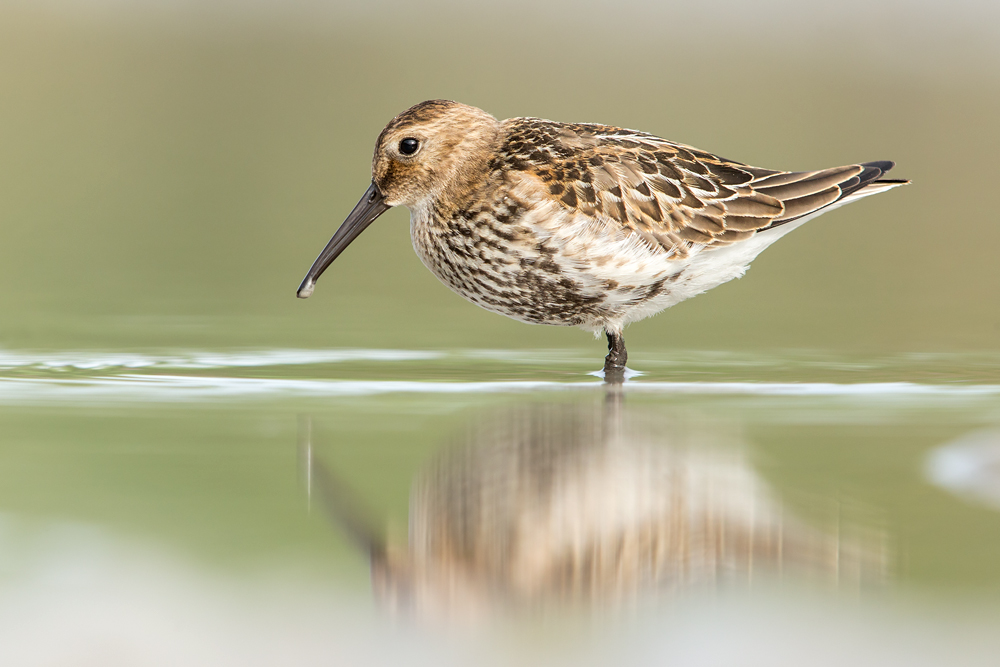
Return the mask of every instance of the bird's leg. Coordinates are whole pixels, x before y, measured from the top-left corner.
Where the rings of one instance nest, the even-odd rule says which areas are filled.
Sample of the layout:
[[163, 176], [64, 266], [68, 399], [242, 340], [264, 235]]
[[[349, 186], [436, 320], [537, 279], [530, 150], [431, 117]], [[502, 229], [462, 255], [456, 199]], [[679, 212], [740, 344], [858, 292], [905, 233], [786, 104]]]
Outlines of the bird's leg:
[[624, 381], [624, 375], [625, 365], [627, 361], [627, 354], [622, 334], [605, 330], [606, 335], [608, 342], [608, 348], [609, 352], [605, 359], [604, 372], [604, 378], [607, 383], [620, 383]]

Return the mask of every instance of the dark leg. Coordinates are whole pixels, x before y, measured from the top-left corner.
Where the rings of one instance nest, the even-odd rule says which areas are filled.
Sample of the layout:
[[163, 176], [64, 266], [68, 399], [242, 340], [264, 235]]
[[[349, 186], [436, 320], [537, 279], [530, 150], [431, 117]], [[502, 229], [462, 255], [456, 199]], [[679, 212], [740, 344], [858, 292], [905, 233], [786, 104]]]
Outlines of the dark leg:
[[604, 366], [605, 382], [612, 383], [620, 383], [624, 381], [624, 375], [625, 365], [627, 361], [627, 354], [623, 337], [620, 333], [614, 333], [605, 331], [608, 342], [609, 353], [606, 357]]

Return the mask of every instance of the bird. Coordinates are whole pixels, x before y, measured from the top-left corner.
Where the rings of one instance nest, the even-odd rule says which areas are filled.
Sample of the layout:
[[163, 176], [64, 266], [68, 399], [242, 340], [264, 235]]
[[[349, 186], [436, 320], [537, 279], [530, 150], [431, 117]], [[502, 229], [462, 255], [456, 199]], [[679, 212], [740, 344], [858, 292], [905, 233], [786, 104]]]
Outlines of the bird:
[[297, 290], [298, 298], [310, 297], [320, 276], [357, 236], [389, 208], [405, 205], [410, 211], [410, 239], [421, 262], [445, 285], [476, 305], [526, 323], [573, 326], [607, 337], [608, 349], [602, 374], [606, 382], [623, 382], [627, 359], [623, 327], [743, 275], [756, 255], [783, 236], [818, 215], [861, 198], [903, 185], [910, 181], [882, 178], [895, 164], [890, 161], [873, 161], [814, 171], [786, 171], [754, 167], [645, 132], [593, 123], [564, 123], [527, 116], [500, 120], [478, 108], [450, 100], [427, 100], [404, 110], [386, 125], [375, 142], [371, 185], [316, 259]]

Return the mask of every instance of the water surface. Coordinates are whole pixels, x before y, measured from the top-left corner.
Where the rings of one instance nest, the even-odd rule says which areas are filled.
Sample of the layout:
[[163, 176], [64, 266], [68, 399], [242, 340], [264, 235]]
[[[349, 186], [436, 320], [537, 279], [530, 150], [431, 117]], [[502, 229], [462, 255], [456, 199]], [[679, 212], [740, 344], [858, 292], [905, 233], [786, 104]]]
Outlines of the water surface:
[[[966, 640], [942, 639], [931, 647], [976, 656], [993, 646], [989, 628], [1000, 578], [1000, 475], [1000, 386], [962, 368], [989, 369], [990, 358], [854, 359], [682, 353], [658, 361], [615, 393], [588, 372], [598, 360], [567, 351], [540, 365], [546, 354], [343, 349], [103, 353], [6, 351], [0, 357], [0, 486], [4, 644], [9, 655], [80, 665], [82, 656], [146, 663], [168, 636], [178, 660], [202, 660], [216, 650], [223, 664], [267, 664], [267, 651], [294, 651], [306, 665], [346, 655], [394, 661], [411, 650], [418, 659], [462, 661], [471, 641], [504, 644], [509, 632], [520, 638], [503, 655], [570, 661], [580, 646], [572, 637], [599, 618], [601, 633], [587, 632], [587, 652], [618, 651], [635, 658], [683, 650], [668, 638], [695, 633], [707, 641], [681, 644], [694, 657], [718, 640], [768, 655], [809, 655], [808, 643], [776, 639], [768, 628], [795, 626], [816, 639], [840, 632], [861, 640], [858, 617], [882, 625], [873, 642], [895, 652], [927, 628], [966, 627]], [[31, 639], [54, 627], [66, 641], [45, 648]], [[426, 643], [443, 631], [450, 639], [434, 648]], [[836, 655], [859, 657], [849, 642]]]

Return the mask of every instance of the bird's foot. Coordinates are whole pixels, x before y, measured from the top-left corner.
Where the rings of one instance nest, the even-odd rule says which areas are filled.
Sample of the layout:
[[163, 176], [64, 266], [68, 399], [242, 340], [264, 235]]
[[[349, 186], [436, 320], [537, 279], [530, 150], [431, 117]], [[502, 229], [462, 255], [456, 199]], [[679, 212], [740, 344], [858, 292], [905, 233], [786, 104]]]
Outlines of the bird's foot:
[[606, 383], [617, 384], [623, 383], [625, 379], [625, 368], [624, 364], [620, 364], [611, 359], [611, 354], [605, 359], [604, 372], [604, 379]]
[[627, 354], [622, 336], [619, 334], [612, 334], [607, 334], [609, 352], [605, 359], [604, 370], [604, 380], [608, 383], [619, 384], [625, 381], [625, 375], [627, 358]]

